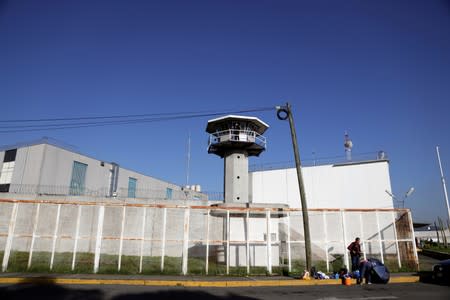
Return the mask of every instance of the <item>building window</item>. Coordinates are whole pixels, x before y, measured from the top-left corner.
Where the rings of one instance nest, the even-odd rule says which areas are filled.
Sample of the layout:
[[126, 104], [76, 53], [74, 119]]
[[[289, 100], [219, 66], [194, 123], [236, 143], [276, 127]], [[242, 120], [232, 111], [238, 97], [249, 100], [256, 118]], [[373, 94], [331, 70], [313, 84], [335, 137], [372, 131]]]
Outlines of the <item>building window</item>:
[[5, 151], [4, 160], [4, 162], [11, 162], [15, 161], [16, 157], [17, 149], [13, 149]]
[[166, 188], [166, 199], [172, 199], [172, 197], [173, 189], [169, 188]]
[[69, 194], [72, 195], [81, 195], [84, 193], [85, 187], [86, 172], [87, 168], [88, 165], [80, 162], [74, 161], [73, 165], [72, 174], [72, 178], [70, 184], [70, 189]]
[[5, 192], [5, 193], [9, 192], [10, 184], [0, 184], [0, 192]]
[[136, 193], [137, 179], [130, 177], [129, 176], [128, 189], [128, 198], [136, 198]]
[[12, 179], [17, 151], [17, 149], [10, 149], [12, 150], [7, 150], [4, 155], [3, 164], [0, 171], [0, 192], [9, 192], [10, 186]]

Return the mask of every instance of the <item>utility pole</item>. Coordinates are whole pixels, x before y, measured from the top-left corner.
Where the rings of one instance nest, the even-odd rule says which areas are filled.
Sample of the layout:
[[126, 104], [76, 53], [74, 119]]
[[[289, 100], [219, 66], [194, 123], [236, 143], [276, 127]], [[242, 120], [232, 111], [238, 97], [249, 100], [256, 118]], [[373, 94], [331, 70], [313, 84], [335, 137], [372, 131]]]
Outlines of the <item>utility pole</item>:
[[301, 162], [299, 152], [295, 127], [291, 108], [290, 104], [286, 102], [286, 106], [276, 106], [278, 119], [283, 120], [288, 119], [290, 125], [291, 135], [296, 166], [297, 174], [300, 196], [302, 211], [304, 232], [305, 244], [306, 265], [306, 269], [310, 271], [312, 267], [311, 250], [311, 242], [309, 224], [309, 218], [308, 214], [306, 197], [303, 179], [301, 167]]
[[450, 210], [448, 196], [447, 191], [444, 174], [443, 171], [441, 162], [439, 150], [439, 146], [436, 146], [436, 149], [439, 166], [440, 169], [441, 179], [443, 187], [444, 195], [446, 202], [447, 209], [448, 215], [448, 220], [450, 220]]

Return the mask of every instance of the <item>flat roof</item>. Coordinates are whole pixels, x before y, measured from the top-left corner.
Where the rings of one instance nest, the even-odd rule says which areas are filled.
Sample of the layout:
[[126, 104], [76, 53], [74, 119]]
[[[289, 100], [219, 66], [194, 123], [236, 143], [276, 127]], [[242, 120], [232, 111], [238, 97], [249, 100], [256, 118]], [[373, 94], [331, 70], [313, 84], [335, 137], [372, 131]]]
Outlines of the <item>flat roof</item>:
[[389, 160], [387, 159], [375, 159], [373, 160], [369, 160], [355, 161], [351, 161], [340, 163], [332, 164], [333, 167], [337, 167], [353, 165], [368, 164], [382, 162], [388, 162], [389, 164]]
[[267, 130], [270, 126], [266, 123], [256, 117], [248, 116], [231, 115], [227, 115], [221, 117], [209, 120], [206, 129], [207, 133], [211, 133], [215, 132], [216, 128], [214, 127], [214, 123], [219, 123], [231, 120], [236, 120], [253, 122], [254, 123], [261, 128], [260, 129], [256, 131], [261, 134]]
[[[364, 160], [354, 161], [339, 163], [328, 162], [322, 163], [318, 163], [313, 165], [311, 164], [306, 164], [302, 161], [302, 168], [308, 168], [331, 167], [341, 167], [359, 165], [366, 164], [383, 163], [387, 163], [391, 162], [387, 159], [374, 159], [372, 160]], [[259, 164], [255, 164], [249, 165], [249, 172], [259, 172], [279, 170], [292, 169], [296, 168], [294, 161], [288, 161], [290, 162], [273, 163]]]

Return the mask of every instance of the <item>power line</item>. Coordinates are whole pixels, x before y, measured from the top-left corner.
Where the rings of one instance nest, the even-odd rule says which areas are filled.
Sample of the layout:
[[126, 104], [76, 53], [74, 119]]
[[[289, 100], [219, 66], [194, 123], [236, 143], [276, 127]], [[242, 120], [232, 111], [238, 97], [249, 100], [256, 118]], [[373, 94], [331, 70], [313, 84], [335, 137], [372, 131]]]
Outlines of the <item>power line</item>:
[[172, 116], [176, 115], [197, 114], [214, 113], [212, 114], [221, 113], [234, 113], [249, 112], [269, 110], [273, 109], [275, 107], [260, 107], [258, 108], [250, 108], [236, 111], [229, 109], [221, 111], [213, 111], [209, 110], [205, 111], [175, 112], [150, 113], [146, 114], [138, 114], [118, 115], [96, 116], [87, 117], [87, 116], [70, 117], [52, 118], [26, 119], [20, 119], [0, 120], [0, 123], [28, 122], [42, 122], [61, 121], [86, 120], [101, 119], [124, 118], [148, 117], [157, 116]]
[[[70, 129], [78, 128], [95, 127], [107, 126], [114, 125], [125, 125], [141, 123], [147, 123], [165, 121], [184, 119], [200, 117], [200, 114], [195, 116], [184, 116], [172, 117], [158, 118], [136, 119], [126, 120], [103, 122], [98, 122], [76, 123], [47, 124], [45, 125], [32, 125], [16, 126], [11, 128], [19, 128], [32, 127], [29, 129], [15, 129], [4, 131], [0, 131], [0, 133], [13, 132], [19, 132], [40, 131], [47, 130]], [[208, 116], [215, 115], [217, 114], [208, 114]], [[8, 128], [6, 127], [0, 126], [0, 128]]]
[[[29, 119], [2, 120], [0, 122], [5, 123], [9, 122], [14, 123], [24, 122], [25, 123], [35, 122], [39, 124], [15, 125], [8, 125], [0, 126], [0, 129], [8, 129], [6, 130], [0, 130], [0, 133], [26, 132], [50, 130], [73, 129], [79, 128], [94, 127], [116, 125], [124, 125], [142, 123], [146, 123], [187, 119], [216, 116], [226, 114], [233, 114], [274, 110], [274, 107], [260, 107], [234, 111], [230, 110], [226, 111], [218, 111], [214, 112], [210, 111], [188, 112], [162, 113], [126, 115], [105, 116], [83, 117], [56, 118], [36, 119]], [[70, 121], [93, 120], [103, 120], [104, 121], [76, 122], [70, 122]], [[49, 124], [42, 124], [42, 122], [46, 122]], [[65, 122], [56, 122], [58, 121], [67, 121]]]
[[137, 114], [121, 115], [99, 116], [93, 116], [89, 117], [83, 116], [75, 117], [53, 118], [26, 119], [18, 119], [4, 120], [0, 120], [0, 123], [7, 123], [30, 122], [41, 122], [64, 121], [87, 120], [103, 119], [126, 118], [145, 117], [158, 116], [183, 114], [192, 113], [196, 112], [183, 112], [181, 113], [161, 113]]

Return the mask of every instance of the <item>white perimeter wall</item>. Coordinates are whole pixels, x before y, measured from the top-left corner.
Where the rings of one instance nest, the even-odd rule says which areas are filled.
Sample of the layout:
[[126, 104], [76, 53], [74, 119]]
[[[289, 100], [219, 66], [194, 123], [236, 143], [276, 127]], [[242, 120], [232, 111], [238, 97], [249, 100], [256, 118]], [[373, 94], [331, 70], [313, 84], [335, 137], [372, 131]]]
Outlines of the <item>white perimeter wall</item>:
[[[391, 191], [389, 171], [389, 165], [387, 161], [377, 161], [375, 162], [336, 166], [330, 165], [307, 167], [302, 168], [308, 208], [393, 208], [393, 200], [385, 191]], [[253, 172], [249, 173], [250, 197], [250, 203], [274, 203], [287, 204], [292, 208], [300, 208], [300, 195], [298, 185], [296, 168]]]

